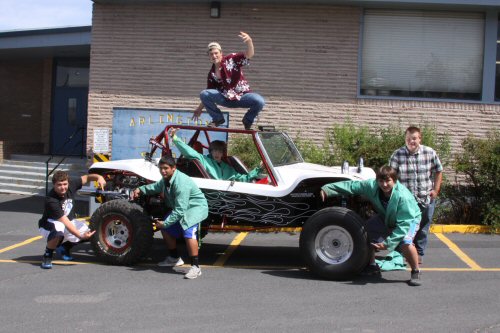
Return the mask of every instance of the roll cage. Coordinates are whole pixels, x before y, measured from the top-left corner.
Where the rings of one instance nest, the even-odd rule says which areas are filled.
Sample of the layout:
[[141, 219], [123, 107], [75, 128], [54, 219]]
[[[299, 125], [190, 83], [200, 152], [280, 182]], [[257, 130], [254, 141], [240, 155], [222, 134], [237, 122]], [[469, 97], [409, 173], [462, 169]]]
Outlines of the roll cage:
[[[171, 147], [171, 139], [168, 134], [171, 128], [181, 129], [194, 131], [191, 137], [187, 140], [187, 144], [194, 149], [200, 152], [202, 148], [207, 149], [212, 141], [211, 132], [219, 132], [228, 134], [241, 134], [250, 135], [261, 159], [264, 168], [269, 176], [268, 181], [269, 185], [277, 186], [277, 181], [273, 169], [273, 164], [268, 154], [264, 148], [262, 141], [258, 134], [262, 132], [251, 130], [244, 130], [224, 128], [214, 128], [194, 126], [184, 125], [167, 125], [164, 130], [155, 137], [152, 137], [149, 141], [150, 146], [150, 151], [145, 154], [145, 159], [152, 161], [154, 155], [157, 149], [160, 149], [162, 157], [167, 156], [174, 157]], [[233, 156], [228, 156], [226, 150], [223, 156], [223, 160], [236, 169], [240, 173], [244, 173], [249, 172], [239, 159]], [[196, 167], [198, 171], [195, 176], [203, 178], [211, 178], [198, 161], [194, 160], [190, 160]], [[182, 165], [187, 171], [190, 167], [183, 165], [185, 159], [182, 155], [177, 158], [178, 165]], [[203, 143], [205, 140], [206, 144]]]

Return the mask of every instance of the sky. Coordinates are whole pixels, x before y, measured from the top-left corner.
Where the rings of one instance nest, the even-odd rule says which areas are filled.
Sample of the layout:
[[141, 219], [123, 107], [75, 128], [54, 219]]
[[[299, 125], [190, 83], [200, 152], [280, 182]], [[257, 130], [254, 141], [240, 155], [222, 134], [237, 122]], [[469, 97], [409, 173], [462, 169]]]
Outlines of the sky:
[[24, 30], [81, 26], [91, 26], [92, 8], [93, 2], [90, 0], [0, 0], [0, 31]]

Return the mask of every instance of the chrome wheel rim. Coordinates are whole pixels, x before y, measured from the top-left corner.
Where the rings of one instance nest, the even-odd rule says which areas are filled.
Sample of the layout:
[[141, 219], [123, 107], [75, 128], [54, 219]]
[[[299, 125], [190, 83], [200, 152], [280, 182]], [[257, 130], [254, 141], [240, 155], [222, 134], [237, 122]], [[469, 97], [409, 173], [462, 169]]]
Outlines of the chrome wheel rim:
[[129, 245], [131, 225], [122, 217], [114, 215], [115, 216], [109, 216], [103, 226], [103, 239], [107, 246], [117, 251], [124, 251]]
[[341, 264], [348, 260], [352, 255], [354, 247], [354, 242], [349, 232], [344, 228], [337, 226], [329, 226], [321, 229], [317, 234], [315, 240], [315, 250], [317, 255], [325, 262], [329, 264]]

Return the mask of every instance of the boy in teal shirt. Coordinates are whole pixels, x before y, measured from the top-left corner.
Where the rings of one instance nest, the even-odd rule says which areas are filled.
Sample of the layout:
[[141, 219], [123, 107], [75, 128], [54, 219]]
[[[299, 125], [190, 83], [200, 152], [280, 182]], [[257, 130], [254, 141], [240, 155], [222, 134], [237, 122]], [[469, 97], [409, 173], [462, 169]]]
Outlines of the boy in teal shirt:
[[217, 140], [210, 143], [208, 156], [201, 154], [185, 143], [181, 139], [176, 136], [177, 129], [173, 127], [170, 131], [170, 135], [172, 140], [183, 156], [189, 159], [195, 159], [199, 161], [211, 177], [220, 180], [233, 180], [243, 182], [249, 182], [258, 177], [262, 170], [260, 166], [255, 168], [246, 174], [239, 174], [233, 167], [222, 161], [226, 147], [226, 144], [222, 141]]
[[201, 275], [201, 271], [198, 261], [198, 252], [197, 231], [201, 222], [207, 218], [208, 214], [208, 206], [206, 198], [202, 192], [190, 177], [176, 169], [175, 160], [171, 157], [165, 156], [160, 159], [158, 166], [163, 179], [154, 183], [141, 186], [134, 190], [133, 195], [135, 199], [141, 194], [149, 195], [163, 193], [165, 202], [168, 207], [172, 209], [171, 213], [166, 217], [164, 221], [157, 221], [155, 225], [160, 230], [169, 250], [169, 256], [162, 262], [157, 265], [162, 266], [180, 266], [184, 264], [177, 251], [176, 239], [182, 235], [185, 239], [188, 252], [191, 259], [191, 268], [184, 277], [188, 279], [194, 279]]
[[381, 273], [375, 262], [375, 250], [386, 250], [390, 252], [400, 246], [402, 252], [412, 270], [409, 284], [413, 286], [421, 286], [417, 252], [412, 240], [418, 230], [421, 217], [421, 213], [413, 194], [397, 180], [397, 171], [389, 166], [383, 166], [378, 170], [376, 180], [354, 181], [349, 181], [327, 184], [322, 187], [321, 194], [323, 200], [327, 197], [348, 194], [365, 195], [370, 201], [378, 214], [367, 221], [367, 231], [372, 247], [371, 262], [364, 272], [372, 275]]

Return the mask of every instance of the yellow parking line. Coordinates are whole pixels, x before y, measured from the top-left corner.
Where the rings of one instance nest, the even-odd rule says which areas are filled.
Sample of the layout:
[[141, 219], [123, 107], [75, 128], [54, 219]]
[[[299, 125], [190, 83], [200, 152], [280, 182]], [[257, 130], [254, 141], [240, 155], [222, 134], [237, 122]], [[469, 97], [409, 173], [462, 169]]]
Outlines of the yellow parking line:
[[[58, 265], [78, 265], [95, 264], [99, 264], [101, 263], [93, 262], [87, 262], [71, 261], [53, 260], [52, 263]], [[0, 263], [23, 263], [36, 264], [40, 264], [42, 260], [27, 260], [7, 259], [0, 259]]]
[[463, 261], [467, 264], [470, 268], [479, 270], [482, 269], [479, 265], [466, 254], [454, 243], [441, 233], [435, 233], [436, 236], [444, 243]]
[[218, 258], [214, 264], [214, 266], [223, 266], [224, 264], [230, 256], [236, 249], [238, 246], [244, 239], [248, 234], [248, 232], [241, 232], [235, 237], [226, 250], [223, 255], [222, 255]]
[[15, 244], [11, 246], [1, 249], [0, 248], [0, 253], [6, 252], [12, 249], [26, 245], [42, 238], [42, 236], [37, 236], [32, 238], [31, 238], [20, 243]]
[[[448, 272], [500, 272], [500, 268], [430, 268], [426, 268], [420, 267], [419, 269], [422, 271], [429, 271]], [[411, 267], [406, 270], [411, 271]]]
[[[274, 270], [306, 270], [306, 267], [296, 266], [284, 266], [262, 265], [228, 265], [224, 266], [208, 265], [200, 265], [201, 268], [212, 269], [228, 268], [231, 269], [251, 269]], [[500, 268], [481, 268], [477, 269], [471, 268], [426, 268], [420, 267], [420, 271], [435, 272], [500, 272]], [[54, 260], [52, 264], [66, 266], [75, 265], [106, 265], [106, 263], [98, 262], [65, 261], [59, 260]], [[41, 260], [28, 260], [6, 259], [0, 259], [0, 263], [18, 263], [39, 264]], [[158, 263], [139, 263], [135, 266], [148, 267], [146, 266], [156, 267]], [[186, 264], [181, 267], [186, 268], [190, 266]], [[410, 267], [405, 270], [409, 271]]]

